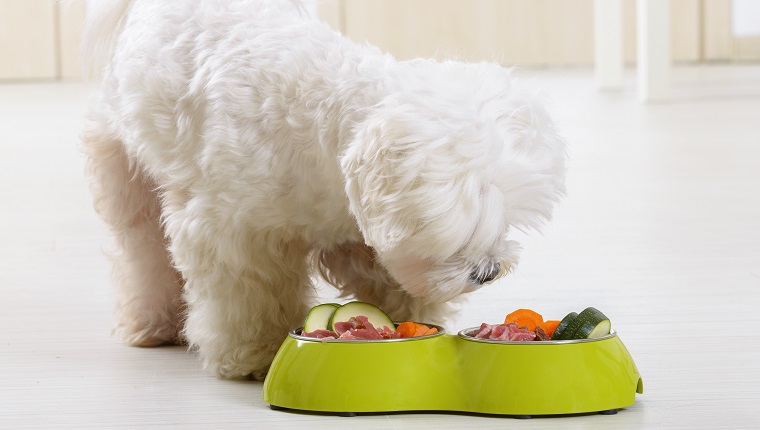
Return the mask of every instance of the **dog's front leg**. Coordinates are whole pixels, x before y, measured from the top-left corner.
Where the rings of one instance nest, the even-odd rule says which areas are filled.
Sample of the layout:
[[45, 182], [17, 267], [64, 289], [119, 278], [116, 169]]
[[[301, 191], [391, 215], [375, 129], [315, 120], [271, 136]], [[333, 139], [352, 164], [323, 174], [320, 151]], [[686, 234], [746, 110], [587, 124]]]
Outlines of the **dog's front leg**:
[[276, 352], [290, 329], [295, 328], [302, 320], [307, 310], [313, 291], [308, 277], [305, 258], [309, 250], [301, 241], [287, 240], [275, 233], [254, 233], [235, 229], [226, 224], [221, 229], [218, 222], [213, 226], [203, 225], [203, 216], [180, 221], [181, 216], [168, 217], [169, 224], [184, 226], [174, 230], [171, 248], [178, 267], [186, 278], [185, 297], [188, 311], [184, 334], [191, 346], [197, 349], [205, 365], [224, 378], [251, 378], [260, 380], [264, 378]]

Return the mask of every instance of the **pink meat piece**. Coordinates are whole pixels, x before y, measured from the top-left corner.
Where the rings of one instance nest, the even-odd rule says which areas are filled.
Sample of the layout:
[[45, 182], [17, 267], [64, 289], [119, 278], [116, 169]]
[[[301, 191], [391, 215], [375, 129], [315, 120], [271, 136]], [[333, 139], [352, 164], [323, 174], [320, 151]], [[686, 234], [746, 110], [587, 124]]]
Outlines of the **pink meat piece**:
[[517, 329], [520, 331], [511, 333], [511, 335], [509, 340], [514, 341], [533, 341], [536, 337], [536, 333], [526, 329]]
[[375, 330], [375, 327], [369, 322], [367, 317], [363, 316], [357, 316], [355, 317], [351, 317], [349, 321], [343, 322], [336, 322], [334, 325], [336, 332], [341, 336], [345, 331], [350, 330], [364, 329]]
[[375, 330], [363, 329], [357, 329], [353, 330], [349, 330], [340, 335], [337, 339], [344, 340], [376, 340], [383, 339], [381, 335]]
[[494, 325], [490, 325], [486, 323], [482, 323], [478, 333], [473, 337], [484, 339], [503, 341], [533, 341], [536, 337], [536, 333], [533, 332], [524, 328], [519, 328], [516, 323]]
[[530, 341], [534, 340], [536, 336], [535, 332], [532, 331], [525, 328], [518, 328], [516, 323], [511, 323], [513, 324], [509, 324], [509, 340], [514, 341]]
[[504, 334], [497, 340], [518, 341], [531, 341], [536, 337], [535, 333], [531, 331], [524, 328], [519, 328], [516, 323], [504, 324], [505, 330]]
[[377, 330], [368, 320], [368, 318], [364, 316], [357, 316], [356, 319], [360, 322], [361, 326], [357, 328], [365, 328], [369, 330]]
[[376, 328], [369, 322], [367, 317], [363, 316], [357, 316], [349, 318], [349, 321], [341, 322], [336, 322], [334, 326], [338, 335], [338, 339], [345, 340], [372, 340], [395, 337], [395, 333], [385, 326], [382, 329]]
[[302, 333], [302, 336], [321, 339], [322, 338], [338, 338], [338, 334], [334, 332], [329, 330], [318, 329], [311, 332], [306, 332]]
[[488, 338], [492, 330], [492, 326], [486, 323], [482, 323], [478, 332], [475, 336], [477, 338]]
[[378, 332], [383, 339], [394, 339], [399, 338], [401, 337], [400, 333], [397, 333], [386, 326], [382, 326], [384, 327], [382, 329], [378, 329]]
[[340, 340], [353, 340], [360, 339], [352, 335], [352, 331], [351, 330], [347, 330], [341, 334], [338, 338]]
[[501, 324], [503, 325], [498, 325], [494, 326], [490, 335], [487, 339], [495, 340], [499, 340], [504, 341], [509, 339], [509, 333], [508, 326]]
[[517, 332], [520, 330], [517, 325], [516, 323], [509, 323], [501, 325], [506, 328], [504, 329], [510, 334]]
[[353, 328], [353, 326], [351, 322], [345, 321], [347, 322], [338, 322], [334, 323], [334, 328], [338, 335], [342, 335], [343, 333], [347, 332]]
[[362, 329], [350, 330], [350, 334], [357, 339], [368, 340], [378, 340], [383, 338], [378, 331], [374, 329]]

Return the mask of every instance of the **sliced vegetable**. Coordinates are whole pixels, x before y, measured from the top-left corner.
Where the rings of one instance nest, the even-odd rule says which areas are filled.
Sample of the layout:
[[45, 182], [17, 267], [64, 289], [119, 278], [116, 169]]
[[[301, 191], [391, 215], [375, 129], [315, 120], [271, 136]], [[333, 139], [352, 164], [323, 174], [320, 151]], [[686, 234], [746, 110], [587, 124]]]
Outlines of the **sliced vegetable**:
[[[542, 315], [530, 309], [518, 309], [507, 315], [503, 325], [491, 325], [484, 322], [473, 337], [500, 340], [536, 340], [540, 341], [553, 340], [569, 340], [595, 338], [605, 336], [610, 333], [611, 325], [609, 319], [597, 309], [590, 307], [585, 309], [581, 313], [571, 312], [561, 320], [550, 320], [544, 321]], [[505, 334], [504, 327], [510, 330], [521, 330], [527, 334], [513, 338], [501, 335]]]
[[560, 323], [560, 321], [558, 320], [548, 320], [539, 326], [545, 332], [547, 336], [551, 337], [556, 329]]
[[380, 330], [384, 326], [393, 331], [397, 328], [389, 316], [376, 306], [365, 302], [354, 301], [338, 307], [332, 315], [328, 325], [329, 329], [335, 331], [335, 323], [349, 321], [351, 317], [361, 316], [365, 316], [372, 325]]
[[438, 329], [435, 327], [429, 327], [428, 331], [423, 334], [425, 336], [434, 334], [438, 333]]
[[316, 306], [311, 309], [304, 322], [302, 334], [315, 338], [323, 338], [330, 337], [343, 340], [371, 340], [408, 338], [431, 335], [439, 332], [437, 328], [409, 321], [401, 323], [397, 328], [389, 316], [376, 306], [365, 302], [351, 302], [341, 306], [333, 303], [327, 303]]
[[406, 322], [400, 323], [396, 329], [396, 333], [400, 334], [401, 338], [406, 338], [424, 336], [434, 334], [438, 332], [437, 328], [433, 327], [430, 327], [426, 325], [408, 321]]
[[552, 340], [559, 340], [569, 325], [579, 314], [575, 312], [571, 312], [565, 316], [560, 322], [554, 331], [552, 335]]
[[541, 314], [529, 309], [517, 309], [517, 310], [507, 315], [503, 324], [516, 323], [520, 327], [525, 327], [531, 331], [535, 331], [536, 326], [543, 324], [543, 318]]
[[310, 310], [305, 319], [303, 325], [303, 332], [312, 332], [316, 330], [328, 330], [328, 325], [333, 314], [340, 306], [340, 305], [333, 303], [324, 303], [326, 304], [321, 304], [314, 307]]
[[592, 307], [588, 307], [572, 320], [564, 331], [559, 336], [559, 340], [582, 339], [594, 338], [604, 336], [610, 333], [611, 325], [610, 320], [601, 312], [597, 309]]
[[406, 322], [399, 324], [395, 331], [400, 334], [402, 338], [414, 337], [416, 330], [416, 324], [412, 322]]
[[415, 336], [424, 336], [430, 329], [431, 328], [427, 326], [422, 324], [416, 324], [415, 322], [416, 328], [414, 337]]

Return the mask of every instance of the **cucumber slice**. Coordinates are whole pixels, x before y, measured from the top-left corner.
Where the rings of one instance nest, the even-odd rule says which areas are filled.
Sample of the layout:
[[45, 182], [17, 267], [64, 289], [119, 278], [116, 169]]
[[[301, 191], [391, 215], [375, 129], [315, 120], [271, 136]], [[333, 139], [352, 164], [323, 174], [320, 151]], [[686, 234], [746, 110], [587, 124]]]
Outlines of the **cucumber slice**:
[[555, 330], [552, 336], [551, 340], [559, 340], [561, 335], [566, 330], [568, 326], [578, 315], [576, 312], [571, 312], [564, 317], [560, 322], [560, 323]]
[[604, 336], [610, 333], [611, 325], [610, 320], [600, 311], [592, 307], [588, 307], [581, 312], [568, 326], [560, 335], [559, 340], [582, 339], [586, 339], [600, 337]]
[[396, 327], [390, 317], [375, 305], [363, 302], [355, 301], [346, 304], [336, 309], [332, 316], [328, 325], [329, 329], [335, 331], [334, 323], [339, 322], [343, 322], [347, 321], [352, 317], [361, 316], [365, 316], [372, 325], [377, 328], [381, 328], [386, 325], [390, 330], [395, 331]]
[[310, 310], [305, 319], [303, 325], [303, 332], [312, 332], [319, 329], [326, 330], [328, 329], [328, 325], [333, 314], [340, 306], [340, 305], [333, 303], [328, 303], [324, 304], [321, 304], [314, 307]]

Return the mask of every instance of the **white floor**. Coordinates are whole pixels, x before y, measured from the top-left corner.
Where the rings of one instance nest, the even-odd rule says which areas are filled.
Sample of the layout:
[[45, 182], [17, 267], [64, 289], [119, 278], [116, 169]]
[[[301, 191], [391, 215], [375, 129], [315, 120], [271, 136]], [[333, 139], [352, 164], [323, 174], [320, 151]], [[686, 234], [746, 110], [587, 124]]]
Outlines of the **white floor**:
[[[261, 398], [261, 383], [222, 381], [204, 371], [195, 357], [181, 348], [137, 349], [121, 345], [110, 335], [112, 307], [108, 265], [101, 252], [108, 238], [92, 210], [76, 141], [90, 87], [77, 84], [17, 84], [0, 86], [0, 378], [0, 428], [251, 428], [410, 429], [414, 428], [739, 429], [760, 428], [760, 334], [760, 66], [678, 67], [673, 76], [673, 100], [655, 105], [640, 105], [636, 100], [633, 76], [629, 71], [623, 92], [599, 94], [593, 87], [591, 70], [536, 71], [534, 80], [551, 95], [560, 124], [571, 144], [569, 195], [544, 233], [527, 238], [520, 270], [505, 280], [475, 293], [448, 330], [502, 320], [506, 312], [527, 306], [553, 318], [593, 305], [607, 313], [631, 353], [643, 377], [645, 390], [633, 406], [613, 416], [592, 415], [524, 420], [500, 417], [425, 413], [360, 416], [352, 418], [270, 411]], [[334, 292], [324, 289], [322, 296], [330, 299]]]

